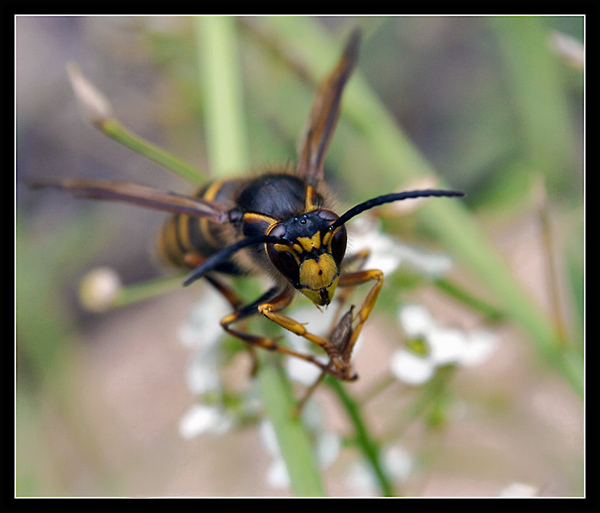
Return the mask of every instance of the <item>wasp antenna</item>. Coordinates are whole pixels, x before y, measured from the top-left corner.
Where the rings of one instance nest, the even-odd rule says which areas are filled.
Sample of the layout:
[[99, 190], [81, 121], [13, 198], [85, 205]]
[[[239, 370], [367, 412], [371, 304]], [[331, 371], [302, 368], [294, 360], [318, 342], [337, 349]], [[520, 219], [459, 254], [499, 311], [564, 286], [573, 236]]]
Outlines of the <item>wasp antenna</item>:
[[396, 193], [392, 193], [373, 198], [357, 205], [351, 208], [330, 225], [330, 229], [332, 230], [344, 224], [349, 220], [365, 211], [384, 204], [402, 200], [427, 197], [460, 197], [465, 196], [464, 192], [448, 190], [416, 190], [412, 191], [407, 191]]
[[239, 250], [249, 246], [268, 243], [273, 243], [289, 245], [289, 242], [279, 237], [264, 235], [256, 236], [243, 239], [232, 245], [227, 247], [220, 251], [212, 255], [204, 261], [192, 271], [188, 274], [183, 283], [184, 286], [187, 286], [201, 278], [209, 272], [215, 269], [218, 265], [226, 260]]

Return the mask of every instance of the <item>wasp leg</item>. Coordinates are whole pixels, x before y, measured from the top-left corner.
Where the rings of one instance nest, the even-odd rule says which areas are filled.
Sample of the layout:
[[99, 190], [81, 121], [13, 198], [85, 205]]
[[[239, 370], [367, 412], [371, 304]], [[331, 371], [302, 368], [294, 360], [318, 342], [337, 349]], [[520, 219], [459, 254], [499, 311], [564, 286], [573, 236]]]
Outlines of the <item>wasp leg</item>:
[[[344, 351], [345, 348], [352, 334], [353, 310], [355, 306], [351, 306], [349, 310], [344, 314], [339, 322], [332, 327], [329, 339], [339, 350]], [[311, 386], [307, 388], [302, 396], [297, 403], [294, 409], [294, 414], [298, 416], [305, 404], [327, 375], [326, 371], [322, 371], [319, 376]], [[332, 365], [330, 361], [330, 366]]]
[[[268, 318], [273, 315], [272, 310], [278, 310], [284, 308], [290, 303], [293, 298], [293, 294], [290, 290], [286, 289], [282, 291], [274, 287], [254, 302], [239, 309], [221, 319], [221, 324], [224, 330], [231, 335], [245, 342], [251, 347], [257, 347], [268, 350], [299, 358], [309, 362], [340, 379], [350, 379], [335, 369], [329, 368], [329, 364], [322, 363], [315, 357], [311, 355], [301, 353], [288, 348], [277, 343], [278, 338], [272, 338], [256, 335], [235, 329], [230, 326], [235, 323], [258, 313], [262, 313]], [[341, 355], [328, 341], [322, 339], [325, 343], [331, 347], [336, 356]], [[300, 323], [284, 316], [280, 316], [293, 322], [302, 327]], [[263, 313], [269, 311], [269, 315]], [[287, 325], [281, 324], [284, 328]]]
[[[204, 278], [224, 297], [233, 308], [237, 311], [244, 305], [242, 300], [232, 287], [211, 275], [206, 275]], [[258, 359], [254, 347], [249, 344], [245, 344], [251, 359], [251, 366], [250, 375], [254, 376], [258, 369]], [[244, 325], [244, 331], [248, 328]]]
[[237, 310], [242, 306], [243, 302], [237, 293], [230, 286], [223, 282], [213, 277], [213, 276], [208, 275], [204, 277], [227, 301], [233, 308]]
[[[353, 292], [353, 286], [347, 286], [343, 289], [339, 289], [336, 295], [336, 310], [332, 320], [328, 338], [341, 352], [347, 346], [351, 333], [352, 313], [354, 306], [350, 307], [349, 311], [340, 318], [343, 309], [348, 299]], [[370, 249], [364, 249], [345, 258], [344, 263], [345, 270], [350, 266], [360, 271], [370, 255]], [[315, 387], [324, 377], [323, 373], [311, 388]], [[344, 271], [346, 275], [349, 272]]]
[[[226, 283], [217, 278], [212, 274], [207, 274], [204, 278], [210, 285], [220, 293], [236, 312], [242, 308], [243, 302], [235, 290]], [[202, 263], [206, 258], [196, 253], [186, 253], [184, 256], [185, 263], [191, 268], [195, 268]], [[250, 375], [255, 375], [258, 368], [258, 360], [253, 346], [246, 344], [251, 360], [251, 368]]]
[[[361, 270], [370, 254], [370, 249], [363, 249], [344, 258], [342, 275], [349, 274], [348, 267], [352, 267], [356, 270]], [[331, 325], [330, 332], [331, 334], [338, 326], [338, 320], [340, 319], [341, 313], [348, 299], [353, 292], [353, 288], [350, 286], [340, 289], [336, 293], [336, 299], [337, 305], [335, 314]]]
[[345, 273], [340, 276], [338, 286], [341, 287], [354, 287], [373, 280], [376, 282], [369, 291], [355, 317], [358, 321], [343, 352], [345, 358], [349, 359], [357, 339], [376, 302], [383, 283], [383, 272], [379, 270], [362, 270], [353, 272]]
[[[331, 325], [329, 339], [343, 354], [344, 359], [349, 362], [355, 342], [364, 323], [375, 303], [379, 291], [375, 291], [375, 296], [370, 298], [371, 304], [367, 311], [363, 313], [359, 329], [352, 331], [353, 313], [354, 305], [340, 318], [343, 309], [355, 286], [365, 282], [372, 278], [361, 280], [360, 275], [356, 278], [356, 273], [360, 271], [370, 255], [370, 249], [364, 249], [347, 257], [344, 261], [344, 272], [341, 278], [341, 283], [344, 288], [339, 288], [336, 297], [337, 305], [335, 314]], [[298, 415], [307, 401], [324, 379], [326, 372], [323, 371], [315, 381], [306, 391], [295, 407], [295, 413]], [[348, 267], [357, 269], [353, 272], [345, 271]], [[381, 285], [375, 285], [380, 289]], [[354, 331], [358, 332], [354, 336]]]
[[[258, 306], [258, 311], [263, 315], [287, 330], [321, 347], [327, 354], [331, 362], [325, 365], [318, 362], [317, 365], [326, 372], [340, 379], [347, 380], [355, 380], [357, 376], [351, 373], [351, 368], [341, 352], [336, 345], [326, 338], [314, 334], [307, 331], [305, 325], [293, 319], [278, 312], [287, 306], [291, 301], [293, 297], [291, 292], [286, 288], [282, 293], [275, 297], [270, 302], [266, 302]], [[301, 356], [306, 359], [306, 355]]]
[[[237, 310], [242, 307], [243, 302], [233, 288], [228, 285], [211, 274], [207, 274], [204, 278], [220, 293], [235, 310]], [[184, 262], [192, 269], [198, 267], [206, 258], [196, 253], [186, 253], [184, 256]]]

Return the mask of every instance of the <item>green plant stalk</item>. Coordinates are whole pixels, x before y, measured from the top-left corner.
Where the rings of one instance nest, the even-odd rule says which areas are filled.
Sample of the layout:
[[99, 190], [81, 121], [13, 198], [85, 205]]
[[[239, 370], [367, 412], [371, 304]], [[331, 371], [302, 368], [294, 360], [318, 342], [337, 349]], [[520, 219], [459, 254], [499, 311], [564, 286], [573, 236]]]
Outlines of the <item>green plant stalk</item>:
[[193, 185], [199, 185], [204, 179], [201, 173], [190, 165], [181, 160], [159, 147], [140, 137], [125, 127], [116, 118], [107, 118], [97, 123], [98, 128], [104, 133], [118, 142], [123, 145], [155, 162], [178, 175]]
[[195, 36], [199, 62], [199, 78], [204, 98], [207, 144], [212, 175], [220, 177], [247, 172], [249, 163], [243, 101], [243, 90], [236, 45], [236, 26], [233, 18], [223, 17], [201, 17], [194, 17]]
[[163, 294], [181, 288], [183, 280], [183, 276], [170, 276], [166, 277], [162, 277], [131, 285], [124, 286], [119, 292], [112, 305], [113, 308], [119, 308], [130, 304], [134, 304]]
[[574, 150], [577, 146], [571, 117], [569, 113], [568, 102], [559, 71], [557, 58], [551, 51], [549, 41], [550, 33], [542, 17], [534, 16], [494, 16], [487, 19], [489, 25], [496, 38], [508, 90], [511, 95], [516, 123], [514, 129], [521, 141], [523, 157], [533, 176], [543, 172], [549, 181], [561, 176], [566, 170], [574, 167], [575, 161]]
[[[501, 310], [506, 312], [509, 318], [521, 325], [530, 336], [540, 354], [553, 366], [559, 370], [578, 393], [583, 394], [583, 367], [579, 355], [561, 350], [560, 343], [549, 318], [523, 288], [489, 239], [476, 219], [460, 201], [430, 201], [418, 211], [419, 220], [475, 275], [479, 277], [497, 300]], [[435, 170], [406, 136], [357, 72], [349, 83], [344, 99], [342, 115], [350, 119], [370, 149], [382, 181], [394, 184], [425, 176], [437, 176]], [[289, 44], [291, 49], [306, 55], [306, 68], [315, 75], [323, 74], [322, 61], [333, 62], [340, 45], [331, 41], [315, 20], [309, 17], [271, 17], [264, 20], [281, 40], [281, 44]], [[361, 181], [356, 187], [364, 187]]]
[[257, 377], [262, 399], [270, 421], [275, 431], [281, 454], [285, 462], [291, 485], [294, 495], [300, 497], [322, 497], [326, 495], [312, 442], [302, 422], [301, 417], [294, 414], [296, 403], [289, 380], [279, 366], [264, 354], [259, 354], [260, 367]]
[[480, 298], [473, 295], [451, 280], [446, 278], [435, 278], [433, 282], [437, 288], [456, 300], [461, 302], [472, 310], [480, 313], [486, 321], [495, 323], [503, 320], [505, 316], [504, 312], [499, 311], [497, 307], [488, 303]]
[[364, 457], [369, 464], [377, 480], [380, 490], [381, 496], [391, 497], [395, 495], [392, 483], [381, 463], [380, 456], [380, 448], [376, 442], [369, 436], [369, 431], [362, 417], [359, 405], [352, 399], [345, 389], [342, 383], [335, 379], [327, 379], [326, 382], [336, 393], [345, 409], [348, 416], [354, 426], [356, 441], [363, 454]]
[[[238, 96], [242, 91], [235, 45], [236, 36], [234, 19], [225, 17], [194, 17], [194, 28], [197, 33], [198, 51], [207, 70], [213, 70], [223, 80], [228, 80], [227, 85], [205, 73], [200, 74], [204, 82], [203, 89], [214, 109], [207, 120], [208, 142], [210, 146], [211, 169], [217, 175], [224, 176], [234, 168], [247, 169], [247, 159], [245, 148], [244, 118], [241, 112], [242, 104]], [[257, 377], [266, 413], [274, 428], [281, 453], [286, 465], [292, 489], [296, 495], [316, 497], [325, 495], [320, 471], [309, 435], [301, 421], [293, 415], [294, 399], [290, 385], [285, 376], [260, 353], [260, 366]], [[228, 134], [234, 135], [227, 145], [220, 139]], [[221, 75], [217, 65], [222, 65], [228, 70], [226, 75]]]
[[382, 437], [393, 440], [399, 439], [405, 432], [412, 422], [422, 417], [427, 410], [434, 402], [438, 398], [444, 393], [448, 386], [449, 381], [455, 375], [456, 367], [452, 365], [448, 365], [438, 369], [431, 380], [416, 391], [416, 397], [405, 409], [399, 417], [397, 425]]

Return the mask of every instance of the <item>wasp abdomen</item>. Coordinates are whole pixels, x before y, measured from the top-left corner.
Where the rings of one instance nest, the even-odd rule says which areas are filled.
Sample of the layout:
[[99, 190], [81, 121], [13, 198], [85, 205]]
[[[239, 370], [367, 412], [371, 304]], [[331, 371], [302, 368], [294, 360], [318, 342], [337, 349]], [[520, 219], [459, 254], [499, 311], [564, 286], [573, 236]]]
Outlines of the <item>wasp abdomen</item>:
[[[195, 267], [196, 263], [189, 259], [190, 255], [202, 258], [208, 257], [230, 244], [232, 240], [224, 233], [232, 227], [217, 224], [205, 219], [184, 214], [175, 214], [168, 219], [159, 233], [157, 242], [159, 254], [163, 263], [173, 266], [183, 268]], [[236, 193], [244, 179], [231, 179], [229, 180], [219, 180], [205, 184], [194, 193], [193, 197], [201, 198], [229, 205], [233, 208], [235, 204], [234, 199]], [[240, 270], [231, 262], [227, 261], [218, 266], [217, 271], [230, 274], [239, 274]]]

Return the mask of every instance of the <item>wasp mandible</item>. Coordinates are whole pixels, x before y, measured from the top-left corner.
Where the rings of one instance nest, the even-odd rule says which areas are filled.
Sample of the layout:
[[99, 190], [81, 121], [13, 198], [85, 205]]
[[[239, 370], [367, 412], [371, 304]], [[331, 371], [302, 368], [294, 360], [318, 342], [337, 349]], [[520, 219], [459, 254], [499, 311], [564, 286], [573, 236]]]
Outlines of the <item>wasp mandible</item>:
[[[347, 244], [346, 223], [362, 212], [387, 203], [413, 198], [463, 196], [461, 192], [449, 190], [419, 190], [386, 194], [362, 202], [339, 215], [333, 211], [331, 195], [324, 181], [324, 160], [339, 118], [342, 93], [357, 63], [360, 34], [355, 30], [351, 35], [336, 66], [319, 88], [310, 113], [306, 131], [299, 147], [297, 165], [293, 168], [280, 167], [253, 176], [219, 179], [203, 185], [191, 197], [131, 183], [69, 179], [37, 184], [67, 190], [77, 196], [125, 202], [172, 213], [158, 236], [158, 250], [166, 262], [189, 271], [184, 286], [203, 278], [218, 290], [232, 306], [233, 312], [220, 320], [226, 332], [250, 345], [303, 359], [319, 367], [322, 371], [342, 380], [356, 380], [350, 361], [355, 343], [374, 306], [383, 283], [383, 273], [375, 269], [346, 270], [344, 258]], [[282, 313], [299, 291], [318, 307], [330, 305], [337, 288], [351, 288], [370, 282], [371, 286], [359, 309], [352, 307], [329, 337], [319, 336], [308, 331], [305, 325]], [[312, 355], [299, 352], [280, 344], [277, 339], [250, 333], [237, 327], [235, 323], [256, 315], [263, 316], [285, 329], [319, 346], [330, 360], [325, 364]], [[222, 279], [223, 275], [253, 275], [266, 274], [272, 279], [272, 287], [251, 304], [244, 304], [233, 289]]]

